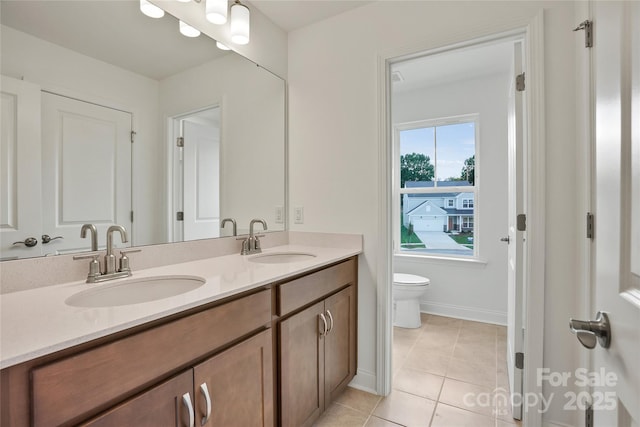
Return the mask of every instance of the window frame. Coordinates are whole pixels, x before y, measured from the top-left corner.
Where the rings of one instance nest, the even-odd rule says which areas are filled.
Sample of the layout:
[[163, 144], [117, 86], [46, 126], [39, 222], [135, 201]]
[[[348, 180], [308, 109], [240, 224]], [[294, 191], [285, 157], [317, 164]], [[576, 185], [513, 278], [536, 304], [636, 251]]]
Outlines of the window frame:
[[[393, 231], [394, 241], [393, 248], [394, 256], [402, 256], [435, 259], [443, 259], [467, 261], [480, 261], [478, 230], [479, 230], [479, 199], [480, 177], [478, 166], [480, 162], [479, 155], [480, 115], [476, 113], [463, 115], [415, 121], [395, 124], [393, 128], [393, 175], [392, 190], [394, 203], [392, 215], [394, 219]], [[473, 187], [464, 186], [442, 187], [437, 187], [437, 169], [434, 170], [434, 186], [426, 188], [400, 188], [400, 132], [407, 130], [468, 123], [474, 123], [475, 143], [474, 152], [475, 158], [474, 183]], [[425, 253], [405, 251], [401, 247], [401, 229], [399, 225], [402, 217], [400, 210], [400, 200], [406, 194], [437, 194], [444, 192], [473, 193], [473, 199], [467, 199], [472, 200], [473, 208], [469, 208], [473, 213], [473, 225], [474, 242], [472, 255], [466, 255], [439, 253]], [[436, 169], [437, 156], [437, 139], [434, 148], [434, 156], [433, 163]], [[463, 222], [461, 218], [460, 223], [461, 229]]]

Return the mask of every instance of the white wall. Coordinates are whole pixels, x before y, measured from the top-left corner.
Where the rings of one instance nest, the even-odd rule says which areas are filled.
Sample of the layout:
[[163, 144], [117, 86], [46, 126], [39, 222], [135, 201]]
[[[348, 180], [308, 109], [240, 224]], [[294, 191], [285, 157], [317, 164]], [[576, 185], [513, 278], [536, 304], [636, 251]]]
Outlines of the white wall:
[[421, 306], [423, 311], [439, 314], [495, 323], [506, 324], [507, 298], [507, 245], [498, 238], [507, 234], [507, 102], [509, 75], [503, 74], [469, 79], [407, 93], [393, 93], [392, 116], [397, 124], [420, 120], [442, 118], [467, 114], [478, 114], [479, 137], [476, 145], [478, 164], [476, 171], [477, 183], [480, 189], [475, 206], [475, 241], [481, 263], [462, 262], [439, 260], [402, 255], [394, 256], [394, 271], [421, 275], [431, 279], [429, 290], [423, 298]]
[[238, 55], [233, 53], [162, 80], [160, 85], [161, 117], [167, 118], [218, 104], [221, 109], [221, 147], [220, 218], [231, 217], [237, 221], [239, 232], [247, 232], [250, 220], [254, 218], [264, 218], [271, 229], [283, 229], [283, 224], [275, 223], [275, 206], [284, 206], [285, 198], [284, 174], [285, 170], [285, 84], [281, 79]]
[[[305, 225], [292, 225], [292, 230], [305, 230], [362, 233], [364, 237], [364, 251], [359, 264], [359, 381], [367, 386], [376, 373], [376, 289], [389, 283], [376, 283], [377, 263], [384, 248], [378, 248], [378, 205], [385, 202], [379, 199], [378, 180], [381, 172], [378, 168], [378, 56], [396, 52], [400, 54], [442, 46], [495, 32], [523, 26], [544, 10], [545, 88], [547, 207], [544, 348], [544, 365], [554, 371], [570, 371], [575, 368], [577, 347], [566, 326], [567, 320], [575, 305], [575, 251], [578, 246], [574, 223], [584, 214], [575, 209], [575, 197], [570, 189], [576, 185], [575, 164], [571, 159], [575, 148], [574, 87], [575, 69], [572, 52], [574, 41], [570, 30], [575, 26], [572, 2], [407, 2], [396, 1], [373, 3], [289, 33], [290, 189], [291, 206], [305, 206]], [[556, 398], [544, 419], [576, 425], [583, 414], [563, 411], [562, 388], [550, 390], [545, 384], [544, 394], [556, 393]]]
[[1, 49], [2, 53], [1, 74], [35, 83], [43, 89], [63, 95], [119, 109], [133, 113], [133, 129], [137, 132], [136, 142], [133, 146], [133, 207], [136, 218], [145, 220], [134, 221], [132, 237], [134, 245], [156, 243], [164, 224], [164, 216], [158, 215], [164, 203], [162, 152], [159, 148], [160, 139], [158, 118], [159, 84], [154, 80], [94, 59], [5, 26], [1, 26]]

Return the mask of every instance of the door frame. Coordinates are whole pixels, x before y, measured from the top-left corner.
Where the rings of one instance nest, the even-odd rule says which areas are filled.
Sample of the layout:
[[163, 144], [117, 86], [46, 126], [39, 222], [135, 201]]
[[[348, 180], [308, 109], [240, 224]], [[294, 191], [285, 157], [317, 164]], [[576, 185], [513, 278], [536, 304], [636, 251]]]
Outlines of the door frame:
[[[380, 199], [378, 218], [378, 247], [383, 248], [378, 252], [377, 267], [377, 364], [375, 388], [378, 394], [387, 395], [391, 392], [392, 360], [392, 262], [393, 258], [392, 199], [392, 135], [390, 99], [390, 62], [400, 57], [406, 57], [416, 52], [436, 52], [521, 34], [525, 42], [527, 87], [526, 111], [528, 124], [527, 138], [530, 142], [527, 154], [527, 228], [529, 237], [526, 243], [528, 258], [525, 273], [527, 286], [525, 290], [526, 335], [524, 345], [526, 355], [523, 392], [541, 395], [543, 386], [537, 381], [537, 369], [543, 366], [544, 285], [545, 267], [545, 183], [545, 155], [544, 66], [544, 26], [543, 13], [539, 12], [535, 17], [518, 22], [510, 22], [508, 26], [481, 33], [462, 34], [455, 42], [448, 38], [441, 40], [432, 40], [430, 45], [401, 49], [380, 53], [378, 57], [378, 136], [379, 172], [378, 192]], [[542, 413], [530, 406], [523, 414], [523, 425], [541, 425]]]

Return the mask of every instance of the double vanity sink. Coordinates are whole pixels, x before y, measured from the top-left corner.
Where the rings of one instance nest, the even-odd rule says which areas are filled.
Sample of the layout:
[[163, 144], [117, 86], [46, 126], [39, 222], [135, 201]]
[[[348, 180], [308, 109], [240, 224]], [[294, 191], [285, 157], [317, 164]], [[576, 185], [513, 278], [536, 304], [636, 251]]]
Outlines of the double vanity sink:
[[147, 425], [191, 425], [192, 418], [205, 427], [221, 425], [299, 426], [312, 424], [354, 377], [357, 367], [357, 255], [362, 251], [361, 238], [348, 246], [342, 237], [335, 247], [288, 244], [265, 249], [263, 253], [248, 255], [231, 254], [136, 271], [133, 261], [133, 276], [92, 285], [83, 280], [1, 295], [2, 320], [0, 382], [12, 391], [2, 401], [0, 424], [15, 427], [80, 424], [86, 426], [127, 425], [135, 419]]
[[[143, 278], [131, 278], [117, 281], [111, 284], [103, 284], [88, 290], [84, 290], [72, 295], [64, 301], [67, 305], [75, 307], [111, 307], [144, 303], [180, 295], [195, 290], [205, 284], [207, 280], [202, 277], [182, 275], [168, 275], [166, 276], [155, 276]], [[260, 264], [288, 264], [313, 260], [317, 256], [309, 252], [279, 252], [265, 253], [247, 257], [248, 262]]]

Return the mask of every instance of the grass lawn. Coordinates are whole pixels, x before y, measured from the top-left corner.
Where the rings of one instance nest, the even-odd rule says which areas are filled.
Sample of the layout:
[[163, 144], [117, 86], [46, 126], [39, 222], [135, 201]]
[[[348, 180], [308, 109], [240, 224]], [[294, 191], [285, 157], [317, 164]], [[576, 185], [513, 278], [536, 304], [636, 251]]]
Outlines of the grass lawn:
[[[467, 247], [471, 249], [473, 249], [473, 236], [474, 238], [473, 232], [463, 232], [456, 235], [450, 234], [449, 235], [450, 239], [451, 238], [458, 243]], [[468, 240], [470, 236], [471, 240]]]
[[419, 238], [414, 234], [408, 235], [408, 230], [405, 226], [401, 226], [401, 247], [408, 249], [425, 248], [425, 246]]

